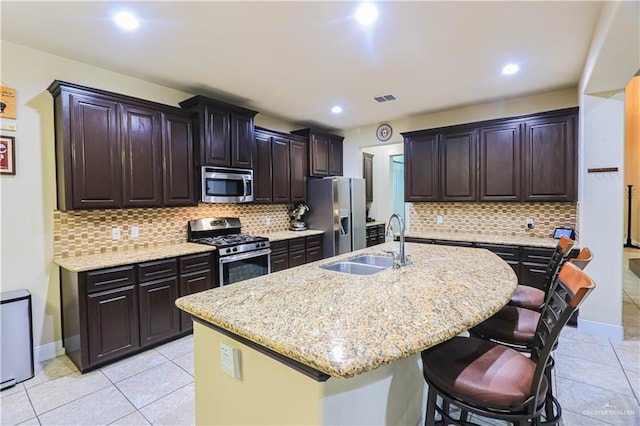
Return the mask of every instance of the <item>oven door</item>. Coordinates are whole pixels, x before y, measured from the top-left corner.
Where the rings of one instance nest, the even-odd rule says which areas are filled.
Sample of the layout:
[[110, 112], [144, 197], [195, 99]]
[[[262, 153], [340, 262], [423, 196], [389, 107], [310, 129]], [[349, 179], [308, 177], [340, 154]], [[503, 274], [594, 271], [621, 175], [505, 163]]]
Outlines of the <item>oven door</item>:
[[240, 281], [260, 276], [270, 273], [270, 259], [271, 249], [264, 249], [240, 254], [222, 257], [219, 260], [219, 281], [221, 286], [231, 284]]

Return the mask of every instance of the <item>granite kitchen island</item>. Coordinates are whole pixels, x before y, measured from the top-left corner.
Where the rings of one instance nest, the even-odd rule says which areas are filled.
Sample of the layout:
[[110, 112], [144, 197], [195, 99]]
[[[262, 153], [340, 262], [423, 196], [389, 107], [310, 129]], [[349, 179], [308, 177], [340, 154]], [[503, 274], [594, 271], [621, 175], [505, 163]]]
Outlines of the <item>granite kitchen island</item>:
[[[397, 269], [389, 268], [372, 275], [354, 275], [326, 270], [322, 266], [363, 254], [388, 255], [381, 250], [397, 249], [397, 244], [392, 242], [177, 299], [176, 305], [194, 317], [195, 349], [196, 420], [200, 424], [416, 424], [421, 418], [424, 386], [418, 363], [420, 351], [453, 337], [492, 315], [508, 302], [517, 285], [515, 273], [503, 260], [487, 250], [406, 243], [406, 251], [413, 264]], [[221, 343], [236, 349], [239, 379], [225, 374], [221, 367]]]

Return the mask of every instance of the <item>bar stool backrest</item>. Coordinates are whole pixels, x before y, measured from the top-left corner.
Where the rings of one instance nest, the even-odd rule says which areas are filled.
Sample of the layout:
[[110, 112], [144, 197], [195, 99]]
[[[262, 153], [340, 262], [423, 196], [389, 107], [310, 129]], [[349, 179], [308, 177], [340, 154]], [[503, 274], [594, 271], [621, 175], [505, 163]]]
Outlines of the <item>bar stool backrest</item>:
[[[537, 365], [532, 384], [531, 395], [538, 395], [547, 362], [563, 328], [569, 320], [571, 316], [595, 287], [593, 280], [578, 267], [570, 262], [566, 262], [553, 283], [550, 296], [541, 314], [537, 327], [531, 352], [531, 358]], [[536, 406], [540, 401], [535, 401]]]

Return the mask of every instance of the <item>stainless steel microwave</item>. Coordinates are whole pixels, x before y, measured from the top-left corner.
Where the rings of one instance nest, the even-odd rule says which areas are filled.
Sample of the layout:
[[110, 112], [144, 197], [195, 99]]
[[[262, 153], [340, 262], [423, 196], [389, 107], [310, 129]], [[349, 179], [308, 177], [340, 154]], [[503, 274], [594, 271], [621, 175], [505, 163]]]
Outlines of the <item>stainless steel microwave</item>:
[[252, 202], [254, 198], [253, 193], [253, 171], [248, 169], [240, 169], [216, 167], [203, 166], [201, 181], [202, 202], [211, 203], [241, 203]]

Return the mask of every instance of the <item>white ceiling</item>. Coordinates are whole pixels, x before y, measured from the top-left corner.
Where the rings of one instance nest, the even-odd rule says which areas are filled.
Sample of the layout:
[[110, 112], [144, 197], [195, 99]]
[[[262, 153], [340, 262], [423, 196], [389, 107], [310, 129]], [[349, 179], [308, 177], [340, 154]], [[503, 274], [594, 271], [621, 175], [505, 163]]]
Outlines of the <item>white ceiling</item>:
[[[357, 2], [241, 2], [91, 2], [14, 2], [2, 0], [0, 4], [2, 39], [192, 93], [216, 97], [295, 123], [345, 129], [458, 106], [576, 86], [583, 69], [602, 3], [593, 1], [491, 2], [467, 1], [427, 2], [376, 2], [381, 13], [378, 21], [369, 28], [361, 28], [353, 19]], [[141, 28], [129, 33], [114, 27], [110, 16], [126, 7], [142, 20]], [[520, 63], [521, 72], [507, 78], [499, 72], [507, 62]], [[399, 100], [378, 105], [372, 97], [393, 93]], [[345, 110], [339, 115], [331, 114], [330, 108], [338, 103]]]

